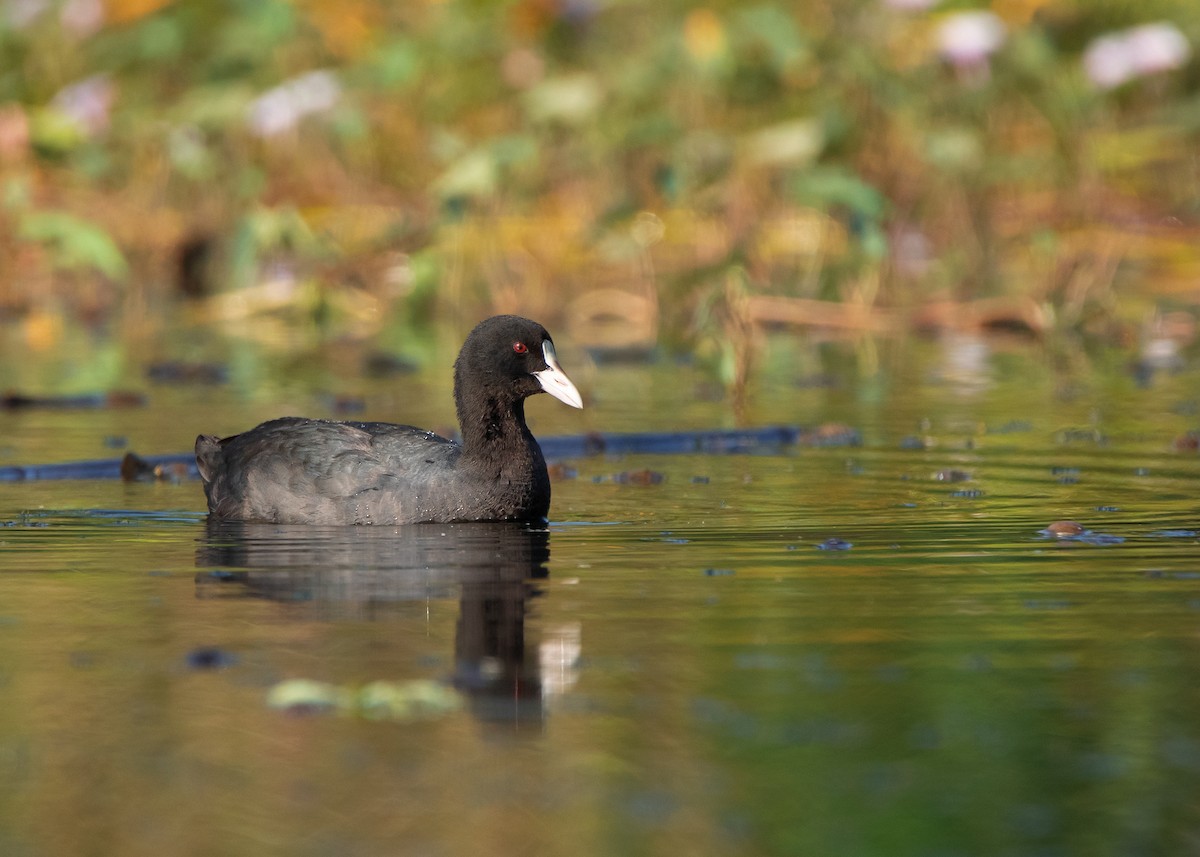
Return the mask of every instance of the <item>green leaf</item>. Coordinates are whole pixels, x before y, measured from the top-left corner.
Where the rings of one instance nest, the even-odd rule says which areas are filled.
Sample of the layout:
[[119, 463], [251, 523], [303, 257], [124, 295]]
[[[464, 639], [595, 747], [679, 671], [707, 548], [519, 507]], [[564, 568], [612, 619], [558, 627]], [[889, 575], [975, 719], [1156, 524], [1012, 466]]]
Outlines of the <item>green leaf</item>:
[[124, 280], [128, 273], [128, 265], [122, 252], [105, 230], [87, 221], [64, 212], [29, 212], [21, 216], [18, 228], [18, 238], [28, 242], [44, 245], [50, 253], [53, 264], [62, 270], [94, 270], [115, 281]]
[[765, 45], [775, 70], [781, 72], [807, 61], [810, 54], [792, 15], [775, 6], [763, 5], [740, 12], [734, 20], [739, 33]]
[[885, 197], [876, 189], [851, 173], [835, 168], [824, 168], [807, 171], [797, 175], [792, 184], [792, 191], [798, 202], [824, 210], [837, 206], [844, 207], [860, 217], [876, 222], [882, 218], [886, 205]]
[[62, 156], [74, 150], [86, 140], [86, 133], [76, 121], [56, 108], [48, 106], [30, 111], [30, 137], [32, 145], [43, 154], [54, 156]]
[[373, 83], [381, 88], [392, 90], [402, 88], [415, 81], [421, 69], [421, 61], [416, 47], [412, 41], [405, 39], [380, 46], [368, 60], [367, 69]]

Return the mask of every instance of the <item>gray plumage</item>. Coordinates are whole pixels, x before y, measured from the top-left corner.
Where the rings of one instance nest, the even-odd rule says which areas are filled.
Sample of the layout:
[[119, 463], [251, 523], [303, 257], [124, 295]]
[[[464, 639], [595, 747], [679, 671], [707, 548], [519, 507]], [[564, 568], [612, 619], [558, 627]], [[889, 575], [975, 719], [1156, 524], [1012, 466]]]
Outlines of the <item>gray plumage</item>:
[[498, 316], [482, 322], [470, 333], [455, 364], [455, 399], [463, 442], [457, 443], [416, 427], [375, 422], [340, 422], [289, 417], [266, 422], [247, 432], [222, 439], [207, 434], [197, 437], [196, 456], [211, 515], [221, 519], [309, 524], [393, 524], [465, 521], [543, 521], [550, 504], [550, 484], [541, 450], [524, 421], [524, 398], [545, 391], [573, 406], [582, 407], [578, 392], [558, 366], [549, 334], [537, 323], [514, 316]]

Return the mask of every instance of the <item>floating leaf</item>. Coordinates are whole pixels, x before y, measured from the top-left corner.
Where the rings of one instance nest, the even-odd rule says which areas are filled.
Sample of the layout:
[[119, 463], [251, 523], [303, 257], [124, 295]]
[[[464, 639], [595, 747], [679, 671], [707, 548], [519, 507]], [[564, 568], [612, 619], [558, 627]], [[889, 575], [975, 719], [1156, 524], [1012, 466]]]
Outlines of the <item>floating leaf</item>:
[[454, 689], [436, 681], [425, 679], [396, 682], [381, 680], [372, 682], [357, 690], [325, 682], [308, 679], [289, 679], [277, 684], [269, 690], [267, 702], [271, 708], [292, 713], [321, 713], [336, 712], [352, 715], [360, 715], [373, 720], [399, 720], [430, 719], [462, 708], [461, 696]]
[[456, 691], [440, 683], [428, 680], [418, 680], [403, 682], [381, 681], [373, 682], [363, 687], [358, 696], [358, 706], [361, 714], [370, 719], [403, 720], [434, 717], [457, 710], [461, 707], [461, 698]]
[[348, 699], [346, 693], [336, 686], [328, 683], [307, 679], [290, 679], [279, 683], [272, 687], [268, 694], [267, 703], [271, 708], [296, 713], [312, 713], [332, 710], [346, 707]]

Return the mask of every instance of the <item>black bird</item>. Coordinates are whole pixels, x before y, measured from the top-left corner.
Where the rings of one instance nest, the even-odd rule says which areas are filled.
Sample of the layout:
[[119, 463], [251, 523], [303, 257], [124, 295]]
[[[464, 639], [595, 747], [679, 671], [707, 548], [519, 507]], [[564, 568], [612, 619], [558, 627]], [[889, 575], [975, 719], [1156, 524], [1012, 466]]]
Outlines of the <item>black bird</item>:
[[416, 427], [375, 422], [340, 422], [289, 417], [266, 422], [249, 431], [223, 439], [201, 434], [196, 441], [196, 457], [211, 515], [219, 519], [299, 524], [402, 524], [424, 522], [497, 521], [545, 522], [552, 493], [544, 457], [524, 418], [524, 399], [544, 391], [573, 407], [582, 408], [580, 393], [558, 365], [552, 338], [539, 323], [507, 314], [482, 321], [468, 336], [455, 363], [454, 395], [462, 439], [461, 444]]

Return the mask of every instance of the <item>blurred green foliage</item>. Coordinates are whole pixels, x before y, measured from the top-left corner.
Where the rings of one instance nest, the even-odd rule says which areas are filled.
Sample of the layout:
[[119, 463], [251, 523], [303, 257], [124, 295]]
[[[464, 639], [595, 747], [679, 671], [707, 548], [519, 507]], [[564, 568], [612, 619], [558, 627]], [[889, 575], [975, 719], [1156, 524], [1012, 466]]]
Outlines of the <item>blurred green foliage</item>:
[[[764, 321], [759, 295], [827, 300], [869, 309], [998, 296], [1031, 301], [1062, 323], [1084, 324], [1122, 288], [1141, 299], [1180, 298], [1200, 271], [1192, 246], [1198, 199], [1193, 151], [1200, 124], [1200, 68], [1190, 54], [1114, 86], [1097, 85], [1083, 59], [1098, 38], [1141, 24], [1164, 21], [1190, 46], [1200, 39], [1194, 0], [1007, 0], [929, 3], [870, 0], [747, 3], [614, 0], [426, 0], [422, 2], [262, 0], [13, 0], [0, 20], [0, 183], [29, 189], [27, 203], [0, 211], [9, 229], [0, 274], [17, 283], [44, 283], [43, 270], [90, 268], [105, 278], [133, 277], [166, 285], [175, 278], [176, 247], [199, 236], [216, 247], [215, 290], [248, 286], [281, 265], [327, 289], [354, 288], [421, 315], [469, 305], [579, 321], [574, 301], [595, 289], [624, 289], [631, 302], [606, 307], [652, 338], [702, 337], [729, 328], [712, 302], [736, 281], [743, 320]], [[947, 25], [965, 12], [985, 13], [997, 42], [973, 57]], [[638, 216], [650, 211], [663, 228], [650, 244], [638, 237]], [[14, 311], [39, 299], [17, 287], [4, 297]]]
[[102, 228], [66, 213], [50, 211], [30, 212], [19, 219], [18, 234], [19, 239], [45, 245], [51, 254], [51, 260], [56, 268], [64, 270], [92, 269], [112, 280], [123, 280], [126, 274], [126, 263], [121, 251]]

